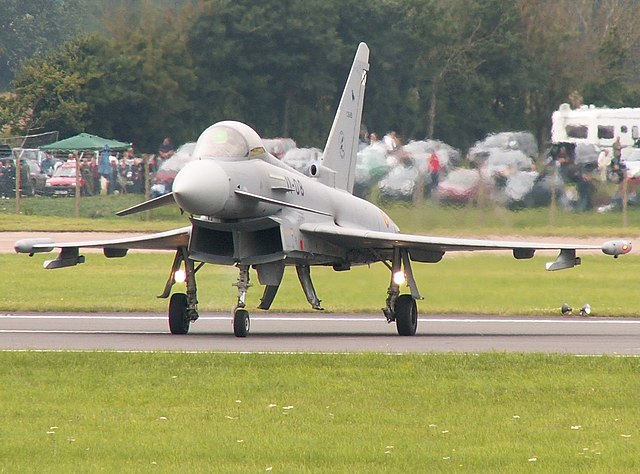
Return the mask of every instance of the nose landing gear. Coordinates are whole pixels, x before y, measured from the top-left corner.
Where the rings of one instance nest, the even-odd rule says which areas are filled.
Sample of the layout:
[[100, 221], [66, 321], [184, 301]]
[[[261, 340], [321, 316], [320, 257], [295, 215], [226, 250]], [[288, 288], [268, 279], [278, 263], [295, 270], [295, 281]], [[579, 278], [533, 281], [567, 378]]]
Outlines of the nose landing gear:
[[238, 289], [238, 300], [233, 312], [233, 325], [234, 335], [237, 337], [246, 337], [250, 329], [250, 320], [248, 311], [244, 309], [246, 305], [245, 301], [248, 288], [251, 287], [249, 275], [249, 265], [238, 265], [239, 271], [238, 281], [234, 284]]

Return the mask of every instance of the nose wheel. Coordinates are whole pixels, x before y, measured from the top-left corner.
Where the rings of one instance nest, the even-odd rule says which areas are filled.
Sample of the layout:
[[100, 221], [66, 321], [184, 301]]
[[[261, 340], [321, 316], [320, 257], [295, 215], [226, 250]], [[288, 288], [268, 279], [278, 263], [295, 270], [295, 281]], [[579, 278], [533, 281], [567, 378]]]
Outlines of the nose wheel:
[[237, 337], [246, 337], [249, 332], [250, 326], [250, 320], [248, 311], [244, 309], [246, 305], [246, 297], [247, 291], [250, 286], [249, 269], [248, 265], [238, 265], [239, 271], [238, 281], [234, 284], [238, 289], [238, 299], [237, 304], [233, 312], [233, 325], [234, 335]]
[[241, 308], [235, 310], [233, 317], [233, 329], [235, 337], [246, 337], [249, 332], [250, 328], [250, 319], [248, 311]]

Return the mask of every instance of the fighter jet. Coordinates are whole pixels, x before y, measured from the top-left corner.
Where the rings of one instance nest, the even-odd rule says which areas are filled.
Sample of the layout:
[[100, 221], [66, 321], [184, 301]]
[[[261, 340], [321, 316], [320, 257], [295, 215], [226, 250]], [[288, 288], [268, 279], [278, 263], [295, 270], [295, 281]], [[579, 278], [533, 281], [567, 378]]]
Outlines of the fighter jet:
[[[238, 297], [233, 313], [233, 331], [237, 337], [246, 337], [250, 329], [250, 317], [246, 307], [246, 296], [250, 286], [250, 271], [254, 270], [264, 291], [258, 308], [264, 310], [271, 308], [287, 265], [295, 268], [306, 298], [313, 309], [322, 310], [321, 301], [315, 291], [310, 270], [313, 265], [330, 266], [336, 271], [347, 271], [353, 266], [382, 262], [390, 271], [390, 281], [382, 311], [387, 321], [396, 323], [398, 335], [409, 336], [416, 334], [418, 318], [416, 301], [422, 299], [412, 271], [412, 262], [437, 263], [450, 251], [511, 250], [516, 259], [531, 259], [537, 249], [559, 250], [558, 258], [547, 264], [547, 270], [560, 270], [580, 264], [576, 251], [595, 248], [615, 257], [631, 251], [631, 243], [624, 241], [610, 241], [601, 246], [466, 239], [404, 234], [387, 214], [373, 204], [352, 195], [355, 178], [356, 156], [365, 89], [369, 67], [369, 47], [362, 42], [358, 47], [321, 159], [310, 165], [306, 173], [296, 171], [268, 153], [258, 133], [244, 123], [224, 120], [207, 128], [198, 138], [191, 161], [177, 174], [171, 193], [121, 211], [117, 215], [127, 215], [165, 205], [176, 205], [190, 217], [190, 226], [134, 238], [80, 242], [55, 242], [51, 239], [25, 239], [14, 244], [16, 252], [31, 254], [61, 249], [58, 257], [43, 264], [48, 269], [74, 266], [85, 261], [80, 248], [101, 247], [106, 258], [124, 257], [129, 249], [163, 249], [176, 252], [161, 298], [170, 298], [168, 308], [169, 329], [172, 334], [186, 334], [198, 316], [196, 274], [204, 264], [235, 265], [239, 272], [237, 280]], [[186, 280], [186, 293], [170, 293], [179, 274]], [[408, 286], [410, 292], [401, 295], [402, 286]]]

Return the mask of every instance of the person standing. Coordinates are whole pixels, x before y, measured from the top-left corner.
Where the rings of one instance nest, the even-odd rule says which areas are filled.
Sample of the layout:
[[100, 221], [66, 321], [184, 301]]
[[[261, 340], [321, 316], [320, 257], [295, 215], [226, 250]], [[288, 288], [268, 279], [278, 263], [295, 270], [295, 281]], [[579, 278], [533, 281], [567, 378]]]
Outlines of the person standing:
[[607, 170], [611, 161], [611, 158], [607, 149], [603, 149], [599, 154], [597, 162], [600, 180], [605, 183], [607, 179]]
[[431, 154], [429, 158], [428, 165], [428, 171], [430, 176], [431, 182], [431, 189], [432, 191], [436, 189], [439, 183], [439, 177], [441, 170], [441, 165], [439, 159], [435, 150]]
[[621, 153], [622, 147], [619, 136], [617, 136], [615, 141], [612, 146], [613, 152], [613, 160], [616, 160], [620, 161], [621, 157]]
[[6, 166], [4, 161], [0, 161], [0, 199], [9, 198], [9, 180], [8, 173], [9, 171]]
[[110, 187], [111, 174], [110, 153], [110, 149], [108, 145], [104, 145], [100, 153], [98, 163], [98, 172], [100, 177], [101, 185], [100, 183], [101, 194], [107, 194]]
[[172, 143], [170, 137], [164, 137], [163, 141], [158, 150], [158, 155], [162, 161], [169, 159], [175, 152], [175, 148]]

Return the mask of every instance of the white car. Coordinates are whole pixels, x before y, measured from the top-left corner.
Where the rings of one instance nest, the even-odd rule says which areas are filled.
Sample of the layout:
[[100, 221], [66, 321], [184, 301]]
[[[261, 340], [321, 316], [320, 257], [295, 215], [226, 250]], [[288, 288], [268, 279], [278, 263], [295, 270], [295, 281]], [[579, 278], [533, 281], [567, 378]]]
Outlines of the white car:
[[633, 148], [623, 155], [624, 156], [622, 161], [626, 167], [627, 171], [627, 176], [630, 178], [640, 178], [640, 148]]

